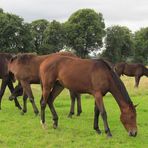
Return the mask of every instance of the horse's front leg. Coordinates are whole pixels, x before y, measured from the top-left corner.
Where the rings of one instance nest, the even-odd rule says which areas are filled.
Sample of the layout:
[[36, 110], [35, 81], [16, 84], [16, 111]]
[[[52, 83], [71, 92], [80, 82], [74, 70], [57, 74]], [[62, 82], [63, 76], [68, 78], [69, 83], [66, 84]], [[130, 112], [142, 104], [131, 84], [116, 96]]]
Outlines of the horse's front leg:
[[34, 100], [34, 97], [29, 83], [25, 81], [20, 81], [21, 84], [23, 88], [24, 93], [28, 96], [33, 107], [34, 113], [37, 115], [39, 112]]
[[97, 133], [100, 134], [101, 134], [101, 130], [99, 128], [99, 115], [100, 113], [98, 108], [95, 101], [94, 112], [94, 131], [95, 129]]
[[141, 76], [137, 76], [139, 75], [135, 76], [135, 88], [138, 88]]
[[103, 97], [102, 97], [101, 93], [97, 92], [95, 95], [95, 100], [98, 108], [102, 117], [104, 124], [105, 133], [106, 133], [108, 137], [111, 137], [112, 135], [110, 131], [110, 129], [108, 125], [107, 118], [107, 116], [103, 101]]
[[5, 91], [6, 87], [8, 83], [8, 78], [6, 77], [7, 78], [3, 78], [2, 80], [0, 94], [0, 111], [1, 109], [1, 103], [3, 95]]
[[[12, 94], [14, 90], [13, 84], [11, 80], [9, 80], [8, 85], [8, 87], [11, 93]], [[17, 99], [17, 97], [14, 97], [15, 106], [19, 108], [17, 109], [20, 109], [21, 111], [22, 108]], [[10, 101], [10, 98], [9, 99]]]

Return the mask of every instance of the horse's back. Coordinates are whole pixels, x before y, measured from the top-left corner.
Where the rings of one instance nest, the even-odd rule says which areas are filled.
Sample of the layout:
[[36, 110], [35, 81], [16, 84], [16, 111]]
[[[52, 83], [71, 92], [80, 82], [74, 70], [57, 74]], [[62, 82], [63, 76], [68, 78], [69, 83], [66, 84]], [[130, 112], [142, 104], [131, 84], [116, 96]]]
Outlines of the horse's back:
[[144, 65], [137, 63], [138, 64], [134, 63], [136, 64], [126, 64], [124, 70], [124, 74], [128, 76], [134, 76], [139, 75], [143, 75]]
[[107, 76], [108, 74], [106, 73], [108, 68], [101, 62], [93, 60], [70, 58], [72, 57], [58, 56], [54, 56], [56, 57], [51, 57], [47, 59], [41, 64], [40, 71], [41, 76], [46, 82], [46, 79], [42, 77], [45, 77], [49, 79], [50, 79], [55, 77], [56, 79], [57, 80], [67, 88], [78, 92], [88, 92], [93, 88], [91, 87], [96, 87], [96, 89], [101, 85], [105, 84], [107, 83], [103, 80], [107, 80]]

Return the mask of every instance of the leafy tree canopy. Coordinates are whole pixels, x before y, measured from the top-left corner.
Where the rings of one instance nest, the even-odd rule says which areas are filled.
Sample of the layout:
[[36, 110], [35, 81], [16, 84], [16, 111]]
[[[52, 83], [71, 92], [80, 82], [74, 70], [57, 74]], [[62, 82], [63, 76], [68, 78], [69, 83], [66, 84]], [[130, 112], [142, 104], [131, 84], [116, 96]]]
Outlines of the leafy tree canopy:
[[66, 23], [64, 24], [66, 32], [65, 36], [66, 38], [66, 45], [73, 48], [77, 53], [79, 55], [82, 57], [86, 57], [87, 56], [89, 52], [93, 51], [101, 47], [102, 45], [102, 38], [105, 34], [104, 28], [105, 28], [104, 20], [102, 14], [100, 13], [96, 13], [94, 10], [90, 9], [80, 9], [70, 16], [70, 17]]

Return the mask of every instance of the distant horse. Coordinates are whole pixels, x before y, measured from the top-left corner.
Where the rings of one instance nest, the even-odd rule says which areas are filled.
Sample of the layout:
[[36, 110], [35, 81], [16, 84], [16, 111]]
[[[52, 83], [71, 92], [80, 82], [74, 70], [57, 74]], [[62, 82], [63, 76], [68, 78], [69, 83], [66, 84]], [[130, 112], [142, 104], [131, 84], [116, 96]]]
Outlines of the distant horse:
[[[20, 83], [14, 90], [9, 98], [12, 100], [14, 98], [23, 94], [23, 90], [24, 90], [23, 101], [23, 108], [22, 113], [28, 112], [27, 111], [27, 106], [26, 101], [29, 96], [29, 98], [32, 104], [35, 114], [38, 114], [38, 110], [36, 105], [34, 101], [34, 97], [31, 89], [30, 84], [40, 84], [39, 72], [39, 68], [40, 64], [48, 57], [53, 55], [52, 54], [48, 55], [38, 56], [34, 54], [20, 54], [13, 58], [12, 58], [10, 62], [9, 63], [9, 71], [13, 73], [15, 77]], [[74, 109], [75, 99], [77, 99], [77, 115], [80, 115], [81, 111], [82, 113], [81, 105], [81, 101], [80, 94], [76, 93], [77, 92], [70, 91], [71, 101], [71, 107], [69, 115], [71, 118], [74, 113]], [[69, 52], [61, 52], [57, 53], [53, 53], [56, 54], [68, 56], [72, 56], [76, 58], [77, 58], [75, 55]]]
[[135, 64], [130, 64], [123, 62], [119, 63], [117, 63], [114, 68], [115, 68], [115, 70], [119, 76], [123, 75], [132, 76], [130, 77], [135, 77], [135, 87], [138, 87], [140, 80], [141, 76], [145, 76], [144, 75], [148, 77], [148, 69], [142, 64], [137, 64], [139, 63]]
[[[48, 104], [52, 114], [54, 123], [52, 124], [55, 129], [58, 125], [58, 116], [56, 112], [53, 104], [54, 100], [60, 93], [65, 87], [71, 90], [81, 93], [87, 93], [93, 95], [95, 99], [95, 106], [94, 125], [94, 129], [99, 133], [101, 132], [98, 125], [98, 120], [99, 114], [101, 114], [104, 122], [105, 132], [107, 136], [111, 136], [111, 133], [108, 124], [107, 120], [107, 116], [103, 101], [103, 97], [108, 91], [113, 95], [117, 102], [121, 111], [121, 115], [120, 118], [125, 128], [128, 132], [130, 136], [136, 136], [137, 134], [136, 111], [135, 107], [132, 102], [124, 85], [120, 79], [116, 74], [106, 62], [102, 60], [76, 59], [71, 57], [67, 57], [55, 55], [56, 56], [49, 57], [45, 60], [43, 62], [40, 66], [40, 75], [42, 87], [42, 92], [43, 98], [41, 101], [41, 121], [43, 128], [45, 125], [45, 112], [46, 104]], [[56, 82], [58, 80], [59, 84], [57, 86]]]
[[[0, 53], [0, 79], [2, 79], [0, 94], [0, 110], [1, 108], [1, 103], [4, 92], [5, 92], [6, 87], [7, 85], [9, 89], [11, 93], [12, 93], [14, 89], [13, 84], [13, 78], [12, 74], [8, 72], [8, 62], [10, 59], [11, 57], [12, 59], [12, 55], [7, 53]], [[15, 104], [15, 106], [19, 108], [20, 110], [21, 108], [21, 107], [19, 103], [16, 98], [14, 98]]]

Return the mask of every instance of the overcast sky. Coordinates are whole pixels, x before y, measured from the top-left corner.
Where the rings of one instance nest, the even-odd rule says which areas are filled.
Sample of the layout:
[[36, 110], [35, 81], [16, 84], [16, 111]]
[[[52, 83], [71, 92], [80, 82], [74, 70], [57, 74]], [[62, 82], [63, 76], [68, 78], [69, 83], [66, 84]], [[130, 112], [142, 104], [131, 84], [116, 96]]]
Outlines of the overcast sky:
[[43, 18], [49, 20], [47, 21], [51, 21], [54, 19], [63, 22], [67, 20], [71, 14], [79, 9], [86, 8], [91, 8], [95, 10], [97, 12], [101, 12], [103, 15], [105, 21], [106, 27], [113, 25], [123, 25], [129, 27], [132, 31], [136, 31], [142, 27], [147, 27], [148, 25], [148, 0], [0, 0], [0, 7], [6, 12], [16, 14], [24, 18], [25, 22], [30, 22], [34, 20]]

